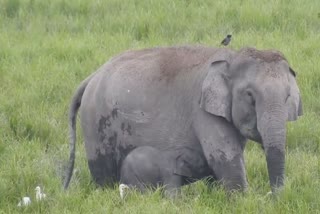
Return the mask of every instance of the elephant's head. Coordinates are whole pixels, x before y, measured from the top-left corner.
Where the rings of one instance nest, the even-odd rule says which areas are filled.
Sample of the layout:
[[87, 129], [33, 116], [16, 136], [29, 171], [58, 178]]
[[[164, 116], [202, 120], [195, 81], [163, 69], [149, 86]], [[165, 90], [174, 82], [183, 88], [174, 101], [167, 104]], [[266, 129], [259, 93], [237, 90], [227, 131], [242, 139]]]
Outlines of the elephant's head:
[[286, 126], [286, 121], [291, 121], [296, 120], [298, 116], [302, 115], [302, 108], [299, 90], [295, 78], [295, 74], [284, 57], [280, 52], [268, 50], [264, 51], [257, 50], [253, 48], [245, 48], [236, 53], [227, 49], [223, 49], [214, 56], [211, 66], [202, 86], [201, 107], [206, 111], [212, 114], [223, 117], [237, 128], [243, 136], [247, 138], [262, 144], [265, 151], [271, 188], [274, 191], [283, 185], [285, 158]]

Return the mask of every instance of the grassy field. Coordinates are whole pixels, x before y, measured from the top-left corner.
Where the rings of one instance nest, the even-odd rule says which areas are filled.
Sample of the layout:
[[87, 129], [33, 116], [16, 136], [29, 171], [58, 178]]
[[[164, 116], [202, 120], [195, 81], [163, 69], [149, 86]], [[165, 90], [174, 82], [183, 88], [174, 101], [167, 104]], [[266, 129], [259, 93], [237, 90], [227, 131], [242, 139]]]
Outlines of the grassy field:
[[[320, 98], [320, 0], [301, 1], [277, 0], [250, 1], [236, 0], [202, 1], [180, 0], [128, 0], [124, 1], [112, 0], [103, 1], [73, 0], [0, 0], [0, 213], [194, 213], [320, 213]], [[202, 181], [183, 188], [182, 197], [175, 201], [162, 198], [159, 191], [143, 195], [132, 192], [125, 201], [120, 201], [117, 189], [98, 189], [91, 181], [85, 157], [81, 132], [78, 132], [78, 143], [76, 157], [76, 172], [72, 180], [70, 189], [65, 193], [62, 189], [62, 174], [69, 156], [67, 113], [71, 97], [78, 84], [86, 77], [112, 56], [124, 50], [176, 44], [204, 44], [217, 46], [227, 33], [233, 33], [231, 48], [237, 49], [247, 45], [263, 49], [275, 48], [283, 52], [292, 66], [298, 74], [297, 79], [302, 94], [304, 114], [298, 121], [287, 124], [286, 184], [284, 190], [275, 198], [265, 196], [269, 189], [269, 185], [264, 154], [256, 144], [249, 142], [245, 153], [247, 173], [250, 188], [246, 194], [236, 194], [228, 199], [225, 192], [217, 187], [209, 189]], [[29, 195], [35, 201], [34, 187], [41, 185], [47, 194], [47, 201], [33, 204], [26, 208], [18, 208], [17, 204], [22, 196]]]

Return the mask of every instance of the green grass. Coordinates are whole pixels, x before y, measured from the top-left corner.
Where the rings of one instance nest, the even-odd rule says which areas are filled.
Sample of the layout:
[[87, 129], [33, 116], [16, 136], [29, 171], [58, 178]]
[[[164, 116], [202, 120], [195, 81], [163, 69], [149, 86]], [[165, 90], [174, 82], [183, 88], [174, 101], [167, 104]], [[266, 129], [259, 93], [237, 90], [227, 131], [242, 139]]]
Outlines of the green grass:
[[[320, 76], [319, 72], [320, 64], [320, 1], [316, 0], [303, 1], [251, 0], [247, 1], [239, 0], [202, 1], [180, 0], [135, 0], [118, 1], [54, 0], [50, 1], [34, 0], [0, 0], [0, 213], [203, 213], [320, 213], [320, 165], [319, 161], [320, 147]], [[301, 90], [304, 107], [304, 116], [295, 122], [288, 123], [287, 138], [286, 184], [284, 190], [275, 198], [266, 197], [269, 187], [265, 158], [256, 144], [249, 143], [245, 153], [247, 173], [250, 187], [246, 194], [237, 194], [229, 198], [224, 191], [217, 187], [209, 189], [202, 181], [183, 188], [182, 198], [172, 201], [161, 197], [159, 191], [142, 195], [134, 192], [130, 194], [124, 202], [120, 201], [117, 189], [97, 189], [91, 180], [87, 165], [80, 131], [78, 138], [76, 161], [77, 172], [73, 178], [70, 189], [66, 193], [62, 189], [62, 173], [68, 159], [68, 131], [67, 118], [68, 106], [72, 95], [78, 84], [86, 77], [112, 56], [122, 51], [130, 49], [177, 44], [198, 44], [217, 45], [228, 32], [233, 34], [232, 48], [237, 49], [247, 45], [263, 49], [275, 48], [283, 52], [298, 75], [297, 80]], [[34, 201], [34, 188], [38, 185], [43, 186], [48, 196], [47, 200], [42, 203], [33, 203], [30, 207], [18, 209], [17, 204], [21, 196], [30, 195]]]

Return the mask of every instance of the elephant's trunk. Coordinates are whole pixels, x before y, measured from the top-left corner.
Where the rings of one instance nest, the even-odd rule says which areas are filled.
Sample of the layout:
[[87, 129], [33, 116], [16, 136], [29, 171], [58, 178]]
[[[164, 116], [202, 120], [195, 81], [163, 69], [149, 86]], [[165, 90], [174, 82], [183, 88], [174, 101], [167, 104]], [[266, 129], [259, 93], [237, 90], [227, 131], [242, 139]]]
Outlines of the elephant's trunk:
[[267, 109], [260, 111], [260, 115], [258, 115], [258, 130], [262, 138], [263, 144], [265, 151], [267, 163], [269, 178], [272, 191], [273, 193], [279, 188], [283, 186], [284, 182], [285, 156], [286, 129], [287, 111], [284, 105], [273, 103], [267, 107]]

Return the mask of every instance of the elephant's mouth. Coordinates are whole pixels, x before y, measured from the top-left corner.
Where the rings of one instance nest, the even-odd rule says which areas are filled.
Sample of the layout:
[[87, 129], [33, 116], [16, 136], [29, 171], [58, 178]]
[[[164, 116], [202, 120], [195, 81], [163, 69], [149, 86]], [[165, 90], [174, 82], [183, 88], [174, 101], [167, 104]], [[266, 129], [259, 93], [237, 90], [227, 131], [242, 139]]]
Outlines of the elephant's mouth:
[[254, 141], [262, 145], [263, 145], [262, 137], [261, 136], [256, 127], [252, 128], [246, 128], [244, 132], [245, 132], [244, 136], [250, 140]]
[[252, 141], [254, 141], [262, 145], [262, 138], [258, 130], [257, 125], [257, 120], [256, 116], [247, 116], [238, 124], [237, 124], [241, 134], [246, 138]]

